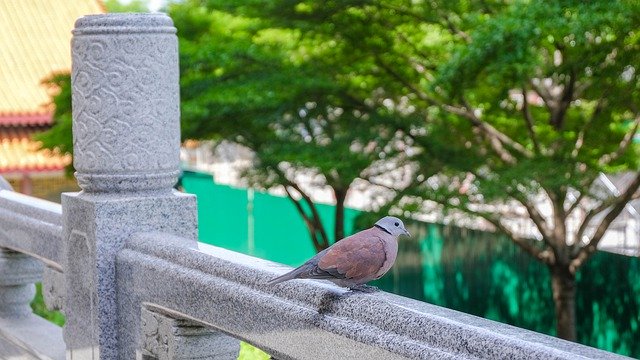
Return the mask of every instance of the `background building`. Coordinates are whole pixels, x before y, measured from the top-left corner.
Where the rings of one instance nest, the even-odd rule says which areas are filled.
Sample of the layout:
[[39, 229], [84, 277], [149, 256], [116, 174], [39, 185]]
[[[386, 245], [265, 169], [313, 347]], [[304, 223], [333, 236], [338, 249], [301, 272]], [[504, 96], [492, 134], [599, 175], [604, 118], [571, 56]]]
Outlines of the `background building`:
[[10, 181], [17, 191], [59, 201], [59, 192], [76, 189], [75, 182], [64, 177], [64, 167], [72, 161], [70, 155], [40, 148], [40, 144], [32, 139], [32, 135], [47, 129], [53, 124], [49, 90], [42, 81], [56, 73], [69, 72], [71, 67], [70, 50], [71, 31], [76, 19], [86, 14], [106, 12], [102, 3], [96, 0], [67, 0], [63, 1], [33, 0], [24, 0], [16, 1], [6, 0], [0, 2], [0, 72], [0, 174]]

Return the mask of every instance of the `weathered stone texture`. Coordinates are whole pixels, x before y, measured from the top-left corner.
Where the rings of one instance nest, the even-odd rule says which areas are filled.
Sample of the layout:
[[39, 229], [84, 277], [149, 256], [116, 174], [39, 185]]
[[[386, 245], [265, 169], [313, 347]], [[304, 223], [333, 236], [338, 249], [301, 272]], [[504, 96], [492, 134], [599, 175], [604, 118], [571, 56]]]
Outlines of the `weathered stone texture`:
[[178, 56], [176, 31], [170, 18], [162, 14], [88, 15], [77, 21], [72, 42], [73, 63], [72, 67], [73, 101], [74, 165], [77, 170], [76, 176], [81, 187], [89, 191], [130, 191], [168, 188], [175, 184], [179, 171], [179, 152], [180, 138], [179, 117]]

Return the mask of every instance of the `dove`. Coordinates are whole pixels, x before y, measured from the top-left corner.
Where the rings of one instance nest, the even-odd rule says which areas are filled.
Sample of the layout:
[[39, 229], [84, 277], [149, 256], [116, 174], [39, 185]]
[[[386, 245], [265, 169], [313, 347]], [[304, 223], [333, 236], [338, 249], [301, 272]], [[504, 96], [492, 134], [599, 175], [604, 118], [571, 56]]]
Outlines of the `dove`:
[[396, 260], [398, 248], [397, 240], [400, 235], [410, 236], [402, 221], [396, 217], [386, 216], [376, 222], [373, 227], [344, 238], [316, 255], [297, 268], [268, 282], [271, 285], [294, 279], [326, 279], [339, 286], [357, 290], [364, 290], [364, 284], [372, 280], [379, 279], [390, 269]]

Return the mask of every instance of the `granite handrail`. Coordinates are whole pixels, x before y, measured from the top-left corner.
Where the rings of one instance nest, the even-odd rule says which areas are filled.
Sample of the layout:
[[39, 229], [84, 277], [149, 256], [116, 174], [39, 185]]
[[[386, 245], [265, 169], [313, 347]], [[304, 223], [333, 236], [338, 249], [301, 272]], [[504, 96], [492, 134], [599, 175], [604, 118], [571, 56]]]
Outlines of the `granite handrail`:
[[62, 263], [63, 246], [62, 235], [62, 209], [60, 205], [55, 203], [7, 190], [0, 190], [0, 237], [0, 247], [30, 255], [40, 260], [49, 267], [59, 272], [63, 272]]
[[62, 209], [60, 205], [32, 197], [13, 192], [10, 185], [0, 176], [0, 254], [0, 358], [57, 359], [61, 360], [65, 358], [65, 347], [61, 328], [33, 314], [29, 305], [35, 294], [35, 283], [43, 280], [43, 262], [45, 279], [47, 283], [45, 293], [50, 300], [48, 304], [53, 308], [60, 309], [64, 291], [61, 260], [63, 251], [62, 232]]
[[117, 257], [118, 279], [118, 294], [127, 294], [118, 309], [129, 326], [120, 326], [120, 346], [125, 353], [133, 354], [135, 344], [150, 344], [139, 331], [142, 308], [176, 317], [188, 319], [256, 345], [279, 359], [398, 359], [402, 358], [441, 359], [494, 359], [498, 358], [521, 359], [620, 359], [618, 355], [507, 325], [380, 291], [372, 294], [354, 293], [324, 281], [296, 280], [277, 285], [266, 285], [267, 281], [287, 270], [283, 265], [175, 236], [159, 233], [139, 233], [132, 236]]

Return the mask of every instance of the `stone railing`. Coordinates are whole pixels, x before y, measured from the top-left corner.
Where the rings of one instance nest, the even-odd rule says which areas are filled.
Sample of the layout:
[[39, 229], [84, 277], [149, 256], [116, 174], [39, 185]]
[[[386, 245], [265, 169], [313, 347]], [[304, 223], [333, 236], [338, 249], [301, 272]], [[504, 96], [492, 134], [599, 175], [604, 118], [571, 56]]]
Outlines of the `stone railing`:
[[[284, 266], [197, 242], [196, 198], [172, 190], [179, 173], [179, 102], [177, 38], [170, 18], [160, 14], [86, 16], [77, 21], [72, 44], [73, 123], [76, 176], [83, 191], [63, 195], [61, 206], [4, 190], [0, 190], [0, 321], [0, 358], [71, 359], [236, 359], [240, 340], [248, 341], [279, 359], [393, 359], [397, 358], [454, 359], [614, 359], [620, 356], [383, 292], [369, 294], [353, 293], [324, 282], [304, 280], [269, 286], [265, 281], [285, 271]], [[36, 282], [42, 281], [47, 306], [64, 311], [67, 320], [63, 330], [33, 315], [28, 305]]]

